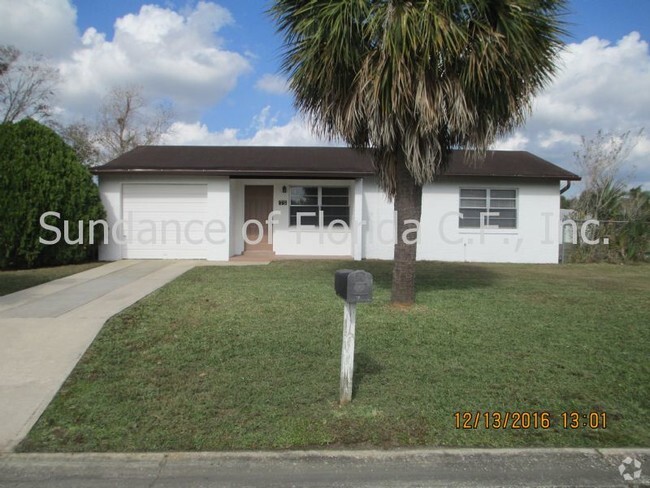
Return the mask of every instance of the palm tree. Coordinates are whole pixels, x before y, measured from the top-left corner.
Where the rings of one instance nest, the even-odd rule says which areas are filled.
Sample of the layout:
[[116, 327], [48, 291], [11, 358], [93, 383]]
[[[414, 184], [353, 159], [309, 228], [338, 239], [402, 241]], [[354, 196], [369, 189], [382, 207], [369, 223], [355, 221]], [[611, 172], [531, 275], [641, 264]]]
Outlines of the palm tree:
[[[443, 172], [452, 149], [473, 149], [466, 154], [480, 155], [499, 137], [522, 123], [529, 111], [531, 99], [549, 81], [555, 70], [556, 55], [561, 48], [563, 0], [275, 0], [270, 11], [284, 37], [284, 66], [298, 108], [322, 135], [342, 139], [355, 148], [371, 148], [381, 188], [393, 199], [398, 218], [398, 237], [413, 226], [405, 223], [408, 219], [420, 220], [422, 185], [432, 181]], [[414, 302], [416, 247], [399, 238], [395, 246], [392, 292], [392, 302], [408, 304]]]

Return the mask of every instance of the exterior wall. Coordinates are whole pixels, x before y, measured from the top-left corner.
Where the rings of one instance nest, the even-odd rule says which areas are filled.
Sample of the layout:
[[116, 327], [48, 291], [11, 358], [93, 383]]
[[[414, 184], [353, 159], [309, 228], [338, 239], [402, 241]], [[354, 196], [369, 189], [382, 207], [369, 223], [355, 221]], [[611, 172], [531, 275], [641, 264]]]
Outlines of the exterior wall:
[[[111, 230], [122, 217], [122, 210], [121, 206], [122, 198], [122, 181], [111, 177], [101, 176], [99, 179], [99, 188], [100, 196], [106, 212], [106, 220]], [[122, 259], [122, 246], [114, 242], [112, 234], [107, 241], [99, 245], [99, 260], [104, 261], [112, 261]]]
[[[278, 222], [273, 228], [273, 247], [276, 255], [306, 256], [311, 255], [353, 257], [357, 259], [393, 259], [395, 225], [392, 204], [378, 187], [376, 178], [368, 178], [353, 180], [307, 180], [231, 179], [224, 177], [154, 176], [146, 175], [101, 175], [99, 184], [101, 197], [107, 212], [107, 220], [111, 229], [122, 217], [123, 185], [131, 183], [150, 184], [207, 184], [207, 208], [205, 220], [223, 223], [221, 231], [211, 235], [213, 239], [222, 239], [222, 244], [207, 243], [205, 258], [209, 260], [224, 261], [244, 251], [242, 229], [244, 222], [244, 189], [246, 185], [270, 185], [274, 188], [273, 209], [281, 213], [274, 218]], [[558, 263], [559, 182], [516, 179], [473, 178], [469, 179], [449, 179], [426, 186], [423, 190], [423, 207], [417, 256], [421, 260], [532, 263]], [[290, 185], [313, 186], [348, 186], [350, 190], [351, 229], [320, 230], [316, 229], [289, 227], [289, 190]], [[458, 224], [459, 188], [492, 188], [517, 189], [518, 229], [460, 229]], [[110, 239], [108, 244], [100, 245], [100, 260], [116, 260], [124, 258], [123, 246]], [[287, 193], [282, 192], [282, 186], [287, 186]], [[269, 225], [263, 222], [267, 234]]]
[[[244, 220], [244, 185], [241, 185], [239, 180], [230, 179], [229, 184], [230, 214], [230, 220], [231, 224], [229, 256], [241, 255], [244, 251], [244, 241], [241, 230]], [[274, 201], [276, 200], [275, 195], [276, 191], [274, 189]]]
[[[123, 213], [123, 193], [122, 189], [124, 184], [198, 184], [207, 185], [206, 211], [204, 215], [205, 225], [209, 232], [209, 239], [217, 243], [206, 242], [205, 249], [205, 259], [217, 261], [225, 261], [229, 260], [230, 234], [230, 209], [229, 186], [228, 178], [220, 177], [193, 177], [171, 176], [131, 175], [101, 175], [99, 182], [99, 188], [102, 201], [106, 210], [109, 229], [113, 229], [118, 222], [127, 218]], [[99, 245], [99, 260], [116, 260], [124, 258], [124, 249], [122, 244], [114, 240], [114, 236], [110, 235], [107, 243]], [[119, 239], [122, 233], [117, 231]]]
[[[471, 179], [450, 179], [424, 186], [422, 201], [422, 214], [417, 255], [419, 260], [461, 261], [474, 262], [548, 263], [558, 263], [559, 189], [559, 181], [536, 181], [517, 179], [499, 179], [497, 184], [493, 178], [475, 178]], [[458, 216], [460, 200], [460, 188], [489, 188], [518, 189], [517, 201], [518, 219], [517, 229], [459, 229]], [[365, 242], [364, 257], [370, 259], [393, 259], [394, 221], [392, 203], [388, 202], [373, 178], [365, 180], [364, 207], [364, 217], [369, 223], [365, 228]]]
[[[273, 186], [273, 210], [281, 213], [273, 217], [278, 223], [272, 226], [272, 235], [273, 249], [276, 255], [284, 255], [307, 256], [311, 255], [326, 256], [342, 256], [349, 257], [355, 255], [355, 248], [353, 244], [354, 229], [333, 229], [329, 232], [326, 226], [321, 233], [318, 228], [310, 228], [304, 225], [301, 229], [289, 226], [289, 186], [348, 186], [350, 190], [350, 206], [351, 222], [355, 221], [356, 214], [361, 220], [361, 194], [355, 197], [355, 186], [363, 184], [354, 180], [318, 180], [230, 179], [231, 218], [231, 237], [230, 256], [242, 254], [244, 247], [242, 231], [244, 223], [244, 186], [262, 185]], [[264, 240], [268, 239], [269, 229], [267, 222], [263, 222], [265, 235]], [[361, 248], [359, 245], [356, 250], [359, 260], [361, 257]], [[281, 193], [284, 185], [287, 189], [287, 193]], [[280, 201], [286, 201], [287, 205], [280, 205]]]
[[394, 217], [393, 204], [378, 186], [376, 178], [373, 177], [364, 179], [363, 208], [363, 257], [368, 259], [393, 260], [395, 224]]

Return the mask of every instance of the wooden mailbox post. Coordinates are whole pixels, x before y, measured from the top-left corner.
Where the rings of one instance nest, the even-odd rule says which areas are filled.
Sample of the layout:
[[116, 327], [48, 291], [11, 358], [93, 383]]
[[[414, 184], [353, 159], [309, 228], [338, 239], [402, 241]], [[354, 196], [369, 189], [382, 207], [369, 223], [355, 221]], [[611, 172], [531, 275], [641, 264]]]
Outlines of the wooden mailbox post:
[[372, 302], [373, 276], [366, 271], [345, 269], [336, 271], [335, 276], [335, 290], [338, 296], [345, 300], [344, 309], [344, 319], [341, 362], [340, 385], [340, 404], [344, 405], [350, 402], [352, 398], [355, 339], [356, 315], [356, 303]]

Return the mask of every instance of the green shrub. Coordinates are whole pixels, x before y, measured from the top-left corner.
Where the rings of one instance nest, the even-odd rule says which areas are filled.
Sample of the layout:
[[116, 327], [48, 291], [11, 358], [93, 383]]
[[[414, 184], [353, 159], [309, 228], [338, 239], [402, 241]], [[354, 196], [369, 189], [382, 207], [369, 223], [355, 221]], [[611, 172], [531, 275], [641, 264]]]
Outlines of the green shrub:
[[[30, 119], [26, 119], [17, 123], [0, 125], [0, 268], [38, 267], [83, 262], [95, 256], [97, 243], [101, 240], [101, 231], [94, 235], [94, 245], [89, 244], [88, 221], [102, 219], [105, 214], [98, 191], [87, 168], [78, 161], [74, 152], [54, 131]], [[73, 241], [79, 234], [78, 220], [86, 224], [83, 244], [69, 245], [62, 240], [57, 245], [47, 245], [39, 242], [39, 237], [50, 241], [54, 236], [53, 232], [42, 229], [40, 221], [41, 215], [48, 211], [60, 212], [60, 220], [49, 216], [45, 222], [60, 229], [63, 236], [63, 221], [67, 219], [70, 223], [68, 234]]]

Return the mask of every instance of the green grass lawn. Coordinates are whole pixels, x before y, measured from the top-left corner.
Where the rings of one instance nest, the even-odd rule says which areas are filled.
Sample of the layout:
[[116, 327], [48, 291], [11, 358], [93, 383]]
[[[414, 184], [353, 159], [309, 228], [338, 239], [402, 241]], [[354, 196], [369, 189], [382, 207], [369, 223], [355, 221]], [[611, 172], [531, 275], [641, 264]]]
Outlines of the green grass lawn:
[[83, 263], [85, 264], [70, 265], [54, 267], [23, 270], [0, 271], [0, 296], [5, 295], [44, 283], [87, 270], [100, 265], [102, 263]]
[[[20, 448], [24, 451], [122, 451], [276, 449], [319, 447], [471, 446], [650, 446], [650, 363], [647, 358], [650, 341], [650, 266], [580, 265], [550, 266], [419, 263], [417, 304], [406, 311], [389, 305], [391, 262], [284, 262], [252, 267], [203, 267], [194, 269], [110, 320]], [[343, 304], [333, 293], [334, 270], [352, 265], [375, 274], [375, 302], [358, 305], [354, 400], [350, 406], [338, 407], [338, 390]], [[455, 429], [455, 412], [550, 412], [553, 420], [549, 429]], [[607, 429], [563, 429], [559, 414], [566, 411], [607, 413]]]

